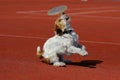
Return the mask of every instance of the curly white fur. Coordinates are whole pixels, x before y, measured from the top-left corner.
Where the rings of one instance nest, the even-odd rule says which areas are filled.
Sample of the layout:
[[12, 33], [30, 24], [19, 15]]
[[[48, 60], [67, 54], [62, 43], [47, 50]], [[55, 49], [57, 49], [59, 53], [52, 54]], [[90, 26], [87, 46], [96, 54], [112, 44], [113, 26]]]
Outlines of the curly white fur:
[[[65, 66], [66, 64], [65, 63], [60, 61], [58, 55], [70, 55], [76, 53], [77, 53], [83, 56], [88, 55], [87, 50], [86, 52], [84, 45], [83, 48], [79, 48], [74, 46], [73, 43], [74, 42], [73, 37], [69, 34], [65, 34], [61, 36], [56, 35], [48, 39], [45, 43], [43, 47], [43, 50], [44, 52], [42, 56], [45, 58], [49, 58], [50, 59], [50, 63], [53, 63], [54, 66]], [[39, 48], [38, 47], [39, 50], [38, 51], [41, 49]]]

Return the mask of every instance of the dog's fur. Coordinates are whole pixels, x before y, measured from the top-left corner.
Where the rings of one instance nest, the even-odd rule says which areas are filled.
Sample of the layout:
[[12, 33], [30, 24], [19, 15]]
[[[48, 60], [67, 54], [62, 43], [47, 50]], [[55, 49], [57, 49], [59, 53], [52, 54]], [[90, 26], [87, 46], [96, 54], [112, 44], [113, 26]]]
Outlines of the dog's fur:
[[56, 34], [59, 35], [61, 35], [62, 32], [64, 32], [65, 28], [64, 20], [58, 18], [55, 22], [55, 29], [54, 29]]
[[42, 61], [49, 64], [53, 63], [54, 66], [65, 66], [66, 65], [62, 59], [60, 62], [60, 56], [65, 55], [70, 55], [75, 53], [79, 54], [83, 56], [88, 55], [87, 51], [85, 51], [84, 47], [83, 49], [75, 47], [73, 44], [73, 39], [71, 35], [69, 34], [65, 34], [61, 36], [57, 35], [54, 36], [48, 39], [45, 43], [43, 47], [43, 52], [44, 50], [43, 54], [41, 51], [40, 53], [40, 49], [38, 50], [37, 51], [37, 57], [38, 55], [41, 59], [42, 57]]
[[83, 56], [88, 55], [87, 51], [85, 50], [85, 46], [82, 46], [82, 48], [76, 47], [74, 44], [74, 40], [73, 36], [72, 36], [69, 34], [63, 34], [63, 32], [65, 28], [64, 20], [60, 19], [57, 19], [55, 22], [55, 36], [52, 37], [48, 39], [45, 43], [43, 47], [43, 51], [41, 51], [40, 47], [37, 47], [37, 56], [44, 62], [49, 64], [53, 64], [55, 66], [64, 66], [67, 64], [64, 62], [63, 55], [70, 55], [75, 53], [79, 54]]

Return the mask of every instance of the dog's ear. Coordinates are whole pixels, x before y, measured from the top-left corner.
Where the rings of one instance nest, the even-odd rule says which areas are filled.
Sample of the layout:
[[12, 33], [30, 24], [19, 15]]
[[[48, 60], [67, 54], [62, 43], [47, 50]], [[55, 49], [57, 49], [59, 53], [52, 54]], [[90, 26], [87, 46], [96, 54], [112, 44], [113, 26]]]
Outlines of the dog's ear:
[[63, 34], [62, 30], [60, 29], [58, 25], [55, 25], [55, 33], [60, 36]]
[[61, 23], [60, 25], [61, 20], [58, 18], [55, 22], [55, 30], [59, 28], [60, 30], [61, 26]]
[[63, 30], [64, 32], [65, 25], [63, 23], [62, 19], [60, 19], [58, 18], [55, 22], [55, 32], [60, 35], [62, 35]]

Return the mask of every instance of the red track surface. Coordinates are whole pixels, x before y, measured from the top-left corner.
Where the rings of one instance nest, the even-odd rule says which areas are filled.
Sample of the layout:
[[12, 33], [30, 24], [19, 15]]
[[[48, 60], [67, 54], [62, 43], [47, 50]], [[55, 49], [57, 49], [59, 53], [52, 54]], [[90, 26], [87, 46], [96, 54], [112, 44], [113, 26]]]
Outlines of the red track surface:
[[[119, 77], [120, 71], [120, 17], [120, 1], [116, 0], [112, 1], [113, 0], [90, 0], [87, 2], [80, 2], [80, 0], [26, 0], [22, 0], [18, 1], [14, 0], [0, 0], [0, 80], [120, 80], [120, 75]], [[68, 8], [68, 13], [71, 15], [72, 19], [72, 25], [77, 33], [79, 34], [80, 38], [80, 42], [86, 46], [89, 53], [89, 56], [85, 57], [79, 56], [80, 55], [65, 56], [66, 59], [70, 59], [74, 62], [71, 64], [67, 65], [67, 67], [56, 67], [42, 63], [36, 56], [36, 49], [37, 45], [38, 45], [42, 46], [47, 38], [48, 38], [54, 35], [53, 30], [53, 28], [54, 22], [57, 16], [55, 16], [51, 17], [46, 15], [47, 10], [58, 5], [67, 5], [69, 9]]]

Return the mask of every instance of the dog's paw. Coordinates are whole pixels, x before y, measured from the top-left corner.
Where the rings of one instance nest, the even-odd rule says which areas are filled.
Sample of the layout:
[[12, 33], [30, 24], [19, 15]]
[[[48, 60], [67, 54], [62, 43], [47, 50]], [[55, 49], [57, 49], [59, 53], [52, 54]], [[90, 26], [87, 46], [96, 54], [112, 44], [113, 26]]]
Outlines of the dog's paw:
[[89, 55], [88, 54], [88, 52], [84, 50], [80, 52], [80, 55], [85, 56]]
[[52, 64], [54, 65], [53, 66], [63, 67], [67, 65], [63, 62], [56, 62]]
[[87, 56], [88, 54], [87, 50], [86, 52], [86, 47], [83, 45], [81, 49], [81, 52], [80, 52], [82, 56]]

